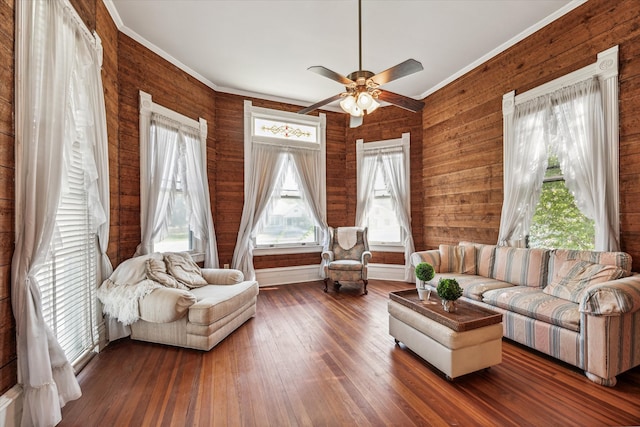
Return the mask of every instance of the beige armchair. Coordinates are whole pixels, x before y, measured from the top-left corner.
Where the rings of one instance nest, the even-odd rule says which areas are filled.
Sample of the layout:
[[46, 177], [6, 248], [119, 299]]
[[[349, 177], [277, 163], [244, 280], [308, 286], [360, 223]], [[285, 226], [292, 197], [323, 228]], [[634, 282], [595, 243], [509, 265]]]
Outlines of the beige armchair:
[[367, 233], [367, 227], [341, 227], [335, 228], [329, 227], [330, 239], [328, 250], [322, 253], [324, 264], [324, 291], [327, 292], [329, 279], [333, 281], [335, 290], [338, 291], [342, 281], [351, 282], [357, 282], [362, 281], [364, 286], [364, 294], [368, 294], [367, 287], [368, 281], [367, 277], [368, 269], [368, 263], [372, 256], [368, 246]]

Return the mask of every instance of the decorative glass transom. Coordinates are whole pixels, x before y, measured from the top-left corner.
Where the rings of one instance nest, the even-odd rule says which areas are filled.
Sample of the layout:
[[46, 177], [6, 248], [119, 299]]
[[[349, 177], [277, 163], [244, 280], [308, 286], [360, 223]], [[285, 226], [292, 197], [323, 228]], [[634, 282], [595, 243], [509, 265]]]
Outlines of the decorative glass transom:
[[292, 140], [311, 142], [318, 142], [317, 135], [317, 128], [318, 127], [300, 124], [293, 124], [281, 121], [272, 120], [261, 118], [254, 118], [254, 135], [269, 138], [282, 138]]

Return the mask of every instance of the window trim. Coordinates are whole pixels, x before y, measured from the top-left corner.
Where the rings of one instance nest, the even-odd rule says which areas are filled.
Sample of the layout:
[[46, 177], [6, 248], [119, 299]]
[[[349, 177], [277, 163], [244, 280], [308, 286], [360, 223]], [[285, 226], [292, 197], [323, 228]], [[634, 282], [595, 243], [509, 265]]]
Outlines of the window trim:
[[[321, 183], [321, 192], [319, 196], [323, 211], [323, 215], [326, 217], [326, 116], [323, 112], [316, 116], [302, 115], [295, 113], [253, 106], [251, 101], [244, 100], [244, 198], [249, 198], [246, 184], [250, 179], [252, 144], [269, 144], [288, 147], [301, 147], [309, 149], [317, 149], [319, 153], [321, 166], [321, 175], [325, 178]], [[267, 137], [255, 135], [254, 128], [254, 118], [258, 118], [316, 127], [317, 143], [277, 137]], [[322, 242], [311, 244], [293, 244], [289, 243], [271, 247], [262, 246], [253, 248], [253, 255], [258, 256], [301, 253], [310, 253], [314, 252], [321, 253], [323, 249]]]
[[[406, 182], [408, 194], [407, 201], [405, 208], [410, 211], [411, 199], [410, 158], [410, 133], [402, 133], [401, 138], [375, 141], [369, 142], [365, 144], [363, 139], [356, 140], [356, 155], [357, 177], [360, 175], [360, 170], [365, 152], [370, 152], [375, 151], [386, 152], [401, 151], [405, 154], [404, 157], [406, 176]], [[396, 243], [372, 242], [369, 238], [369, 246], [371, 251], [388, 252], [397, 252], [401, 253], [405, 251], [404, 245]], [[402, 242], [406, 239], [405, 230], [401, 229], [402, 234], [401, 238]], [[356, 185], [359, 186], [359, 181]]]
[[[139, 111], [140, 117], [139, 121], [140, 151], [140, 221], [141, 225], [147, 216], [148, 204], [148, 191], [149, 185], [145, 180], [149, 175], [150, 161], [149, 156], [151, 139], [150, 138], [151, 120], [152, 114], [156, 114], [161, 115], [177, 122], [182, 126], [198, 130], [199, 136], [201, 156], [201, 162], [203, 166], [203, 170], [207, 171], [206, 142], [208, 128], [206, 119], [201, 118], [195, 120], [156, 103], [154, 103], [150, 94], [140, 90], [139, 93]], [[204, 253], [205, 251], [204, 242], [197, 239], [193, 239], [194, 244], [193, 249], [189, 252], [196, 262], [204, 261]]]

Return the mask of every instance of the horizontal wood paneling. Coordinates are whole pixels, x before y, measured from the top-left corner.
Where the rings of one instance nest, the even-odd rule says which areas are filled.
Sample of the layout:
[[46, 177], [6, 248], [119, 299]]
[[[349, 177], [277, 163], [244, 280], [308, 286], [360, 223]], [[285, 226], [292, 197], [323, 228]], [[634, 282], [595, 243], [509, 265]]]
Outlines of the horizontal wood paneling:
[[591, 0], [426, 98], [426, 106], [423, 113], [423, 180], [424, 202], [422, 206], [424, 249], [434, 248], [443, 243], [456, 243], [462, 239], [491, 244], [497, 242], [503, 196], [503, 165], [501, 97], [512, 89], [520, 93], [594, 62], [598, 53], [616, 44], [620, 45], [620, 142], [621, 236], [622, 249], [630, 253], [635, 260], [634, 269], [640, 266], [640, 247], [637, 237], [640, 233], [640, 223], [635, 219], [640, 211], [640, 184], [637, 173], [640, 162], [640, 120], [637, 113], [640, 105], [640, 1]]

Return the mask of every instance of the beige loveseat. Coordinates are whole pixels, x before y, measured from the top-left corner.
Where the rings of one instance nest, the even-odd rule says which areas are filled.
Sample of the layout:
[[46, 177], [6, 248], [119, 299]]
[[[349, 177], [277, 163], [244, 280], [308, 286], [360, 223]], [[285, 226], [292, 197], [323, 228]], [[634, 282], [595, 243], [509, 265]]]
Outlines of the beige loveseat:
[[505, 337], [540, 351], [584, 370], [588, 378], [601, 385], [615, 386], [617, 375], [640, 364], [640, 275], [631, 272], [631, 258], [627, 253], [513, 248], [462, 242], [458, 245], [440, 245], [439, 249], [412, 253], [411, 261], [414, 266], [421, 262], [432, 263], [437, 274], [431, 285], [435, 286], [440, 277], [455, 277], [464, 289], [463, 299], [503, 314], [503, 328]]
[[241, 271], [232, 269], [200, 269], [187, 253], [154, 253], [129, 259], [120, 265], [98, 290], [98, 296], [103, 304], [103, 312], [125, 325], [130, 325], [132, 339], [203, 350], [209, 350], [249, 319], [256, 315], [256, 303], [259, 290], [257, 281], [245, 281]]

